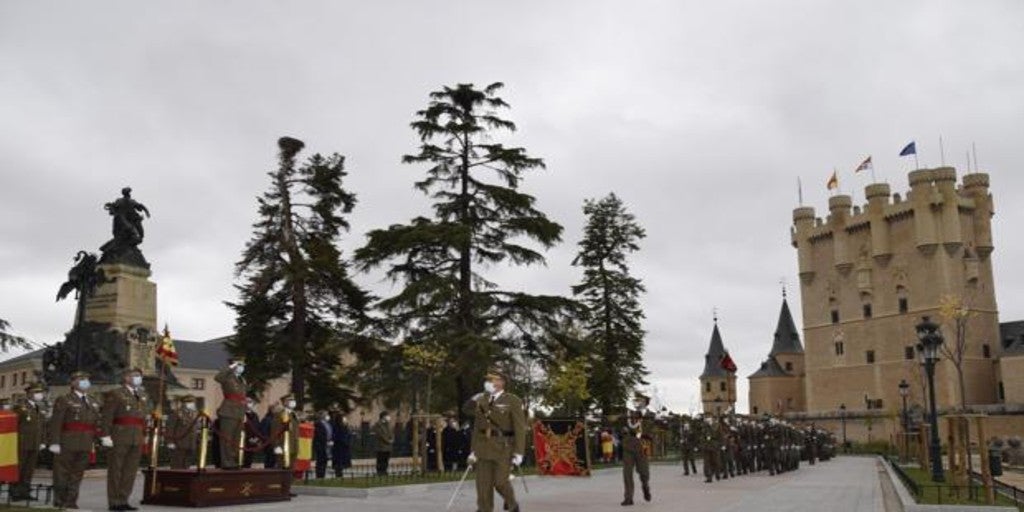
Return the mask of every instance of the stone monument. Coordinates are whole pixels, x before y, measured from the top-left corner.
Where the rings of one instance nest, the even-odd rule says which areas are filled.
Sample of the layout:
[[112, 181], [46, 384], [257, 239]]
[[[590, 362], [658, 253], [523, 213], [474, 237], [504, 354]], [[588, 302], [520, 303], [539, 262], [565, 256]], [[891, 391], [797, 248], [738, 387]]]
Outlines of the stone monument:
[[81, 250], [77, 253], [74, 264], [58, 293], [57, 300], [65, 299], [73, 290], [78, 303], [74, 325], [63, 342], [49, 348], [44, 355], [44, 376], [50, 384], [66, 383], [71, 372], [81, 370], [90, 372], [97, 383], [116, 383], [119, 370], [138, 366], [149, 380], [155, 379], [162, 370], [169, 382], [175, 382], [170, 372], [156, 365], [157, 327], [157, 305], [156, 284], [150, 281], [150, 265], [139, 248], [144, 238], [143, 215], [149, 217], [149, 209], [131, 197], [131, 188], [121, 190], [121, 197], [103, 206], [112, 217], [113, 238], [100, 247], [101, 257]]

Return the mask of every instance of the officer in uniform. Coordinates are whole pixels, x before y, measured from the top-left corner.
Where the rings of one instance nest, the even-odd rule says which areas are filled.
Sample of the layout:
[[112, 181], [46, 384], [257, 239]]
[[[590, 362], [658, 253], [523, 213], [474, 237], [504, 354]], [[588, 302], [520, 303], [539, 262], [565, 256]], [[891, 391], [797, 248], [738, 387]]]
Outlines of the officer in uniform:
[[683, 416], [681, 420], [682, 424], [681, 431], [681, 446], [682, 460], [684, 468], [684, 475], [697, 474], [696, 463], [695, 465], [696, 454], [699, 449], [699, 435], [696, 428], [694, 428], [692, 419], [688, 416]]
[[170, 469], [189, 469], [195, 459], [199, 425], [195, 397], [190, 395], [185, 395], [179, 399], [179, 406], [168, 418], [165, 435], [166, 445], [170, 452]]
[[220, 384], [224, 399], [217, 412], [219, 424], [219, 443], [221, 468], [228, 470], [239, 469], [240, 465], [238, 454], [241, 440], [243, 421], [245, 417], [246, 389], [246, 382], [242, 376], [244, 372], [244, 358], [231, 358], [228, 366], [220, 371], [215, 377], [215, 381]]
[[[82, 476], [89, 463], [89, 456], [96, 440], [101, 417], [99, 403], [86, 393], [91, 385], [88, 374], [84, 372], [76, 372], [71, 375], [71, 389], [69, 393], [56, 399], [53, 408], [53, 412], [48, 425], [49, 451], [54, 454], [53, 482], [54, 494], [53, 504], [56, 508], [77, 509], [77, 502]], [[109, 438], [105, 438], [104, 445], [113, 446]]]
[[624, 489], [624, 500], [620, 505], [625, 506], [634, 505], [633, 498], [635, 491], [634, 472], [639, 474], [643, 494], [645, 501], [651, 501], [649, 459], [649, 454], [644, 444], [648, 439], [645, 431], [644, 420], [648, 413], [646, 409], [650, 399], [640, 393], [636, 393], [634, 399], [635, 410], [629, 411], [627, 417], [627, 424], [623, 431], [622, 450]]
[[143, 389], [143, 378], [141, 369], [135, 368], [122, 372], [122, 385], [107, 392], [104, 397], [101, 429], [112, 442], [112, 450], [108, 453], [107, 488], [109, 510], [138, 510], [127, 503], [138, 471], [143, 446], [146, 441], [146, 427], [150, 412], [148, 398]]
[[704, 416], [701, 425], [701, 447], [703, 459], [702, 464], [706, 483], [709, 483], [716, 479], [720, 478], [719, 467], [719, 462], [721, 455], [720, 444], [721, 446], [720, 431], [715, 424], [713, 416]]
[[[293, 469], [298, 452], [299, 421], [295, 411], [296, 401], [293, 395], [289, 394], [280, 398], [280, 405], [274, 406], [271, 424], [270, 438], [274, 446], [274, 452], [280, 462], [275, 467], [283, 469]], [[289, 432], [287, 438], [288, 455], [285, 461], [285, 432]]]
[[522, 465], [525, 448], [527, 426], [523, 404], [520, 398], [504, 389], [508, 380], [503, 372], [492, 370], [486, 374], [483, 392], [476, 395], [463, 405], [463, 413], [474, 418], [470, 452], [468, 462], [476, 465], [477, 512], [493, 512], [494, 494], [496, 490], [503, 497], [506, 508], [511, 512], [520, 512], [510, 479], [512, 466]]
[[30, 496], [30, 487], [34, 472], [38, 462], [39, 451], [45, 449], [44, 431], [43, 424], [45, 420], [41, 406], [45, 396], [43, 386], [38, 383], [34, 383], [25, 388], [26, 396], [25, 400], [17, 404], [14, 408], [18, 421], [19, 483], [11, 489], [11, 498], [16, 501], [33, 500]]

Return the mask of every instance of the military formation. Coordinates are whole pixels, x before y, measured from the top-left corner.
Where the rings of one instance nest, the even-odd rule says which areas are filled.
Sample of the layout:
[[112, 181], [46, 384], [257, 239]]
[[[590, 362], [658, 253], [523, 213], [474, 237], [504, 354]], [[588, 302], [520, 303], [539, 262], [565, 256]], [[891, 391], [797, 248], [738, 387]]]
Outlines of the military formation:
[[770, 476], [798, 469], [802, 460], [812, 465], [819, 460], [827, 460], [835, 455], [836, 444], [834, 436], [829, 432], [813, 425], [799, 426], [770, 416], [754, 417], [735, 415], [699, 415], [692, 417], [681, 417], [679, 435], [684, 475], [697, 474], [695, 459], [699, 456], [703, 462], [703, 476], [706, 483], [759, 472], [767, 472]]

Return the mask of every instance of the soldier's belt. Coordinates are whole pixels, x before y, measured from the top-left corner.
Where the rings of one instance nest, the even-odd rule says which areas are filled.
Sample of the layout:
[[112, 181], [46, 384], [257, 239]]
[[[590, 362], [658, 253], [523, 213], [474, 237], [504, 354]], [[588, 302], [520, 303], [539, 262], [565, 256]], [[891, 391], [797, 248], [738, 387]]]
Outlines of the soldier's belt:
[[515, 433], [514, 431], [491, 431], [489, 432], [485, 430], [478, 431], [483, 435], [487, 437], [497, 437], [501, 436], [506, 437], [514, 437]]
[[228, 393], [224, 393], [224, 399], [236, 402], [243, 403], [246, 401], [246, 397], [244, 394]]
[[122, 416], [120, 417], [116, 417], [113, 421], [113, 425], [126, 426], [131, 426], [139, 428], [145, 428], [145, 420], [142, 418], [130, 416]]
[[97, 433], [99, 430], [95, 424], [79, 422], [68, 422], [62, 424], [62, 432]]

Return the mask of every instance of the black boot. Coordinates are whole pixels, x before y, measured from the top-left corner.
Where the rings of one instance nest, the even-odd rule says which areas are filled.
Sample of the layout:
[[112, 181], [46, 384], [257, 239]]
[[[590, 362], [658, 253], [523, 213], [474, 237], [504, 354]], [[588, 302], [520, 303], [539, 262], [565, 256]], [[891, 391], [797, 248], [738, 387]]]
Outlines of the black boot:
[[631, 498], [626, 498], [621, 504], [621, 506], [631, 506], [635, 504]]
[[646, 484], [642, 486], [643, 495], [645, 501], [650, 502], [652, 498], [651, 491], [649, 485]]

